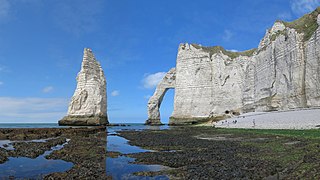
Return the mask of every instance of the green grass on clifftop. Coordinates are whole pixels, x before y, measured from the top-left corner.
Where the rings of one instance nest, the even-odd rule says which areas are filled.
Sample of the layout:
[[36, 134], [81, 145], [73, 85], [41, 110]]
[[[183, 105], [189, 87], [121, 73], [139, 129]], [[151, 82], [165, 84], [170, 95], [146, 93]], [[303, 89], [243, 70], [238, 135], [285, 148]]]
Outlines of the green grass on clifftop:
[[236, 58], [240, 56], [248, 56], [248, 57], [252, 56], [255, 51], [257, 50], [256, 48], [240, 52], [237, 52], [229, 51], [225, 49], [221, 46], [218, 46], [206, 47], [196, 44], [190, 44], [194, 47], [198, 49], [202, 49], [210, 54], [210, 58], [213, 54], [215, 54], [221, 51], [224, 54], [228, 56], [232, 59]]
[[304, 33], [304, 39], [302, 40], [306, 41], [309, 40], [312, 35], [316, 30], [318, 27], [317, 21], [317, 17], [320, 12], [320, 7], [318, 7], [318, 8], [309, 14], [307, 14], [296, 20], [291, 22], [286, 22], [282, 21], [287, 27], [295, 29], [298, 33]]

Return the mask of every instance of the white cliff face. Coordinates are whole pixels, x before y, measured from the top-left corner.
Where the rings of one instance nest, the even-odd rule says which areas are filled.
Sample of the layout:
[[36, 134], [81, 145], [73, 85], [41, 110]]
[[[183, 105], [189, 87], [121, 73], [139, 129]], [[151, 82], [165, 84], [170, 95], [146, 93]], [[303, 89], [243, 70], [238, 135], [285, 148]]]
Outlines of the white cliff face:
[[212, 90], [212, 86], [208, 82], [211, 78], [211, 71], [212, 69], [209, 65], [210, 60], [209, 53], [196, 48], [191, 45], [187, 44], [182, 44], [179, 48], [177, 60], [176, 71], [176, 84], [174, 102], [174, 108], [173, 117], [178, 117], [186, 119], [191, 117], [204, 116], [205, 112], [210, 112], [210, 102], [206, 100], [211, 99]]
[[[258, 49], [258, 53], [251, 58], [255, 65], [255, 77], [254, 81], [255, 95], [255, 111], [263, 111], [282, 110], [306, 107], [305, 90], [304, 84], [305, 82], [305, 61], [303, 35], [298, 33], [294, 29], [286, 28], [267, 45], [265, 47]], [[273, 39], [268, 33], [265, 38]]]
[[[320, 29], [319, 27], [306, 44], [305, 47], [306, 64], [305, 87], [307, 106], [309, 107], [316, 106], [320, 106]], [[318, 15], [317, 22], [320, 27], [320, 15]]]
[[170, 120], [170, 124], [192, 123], [196, 121], [200, 121], [207, 118], [220, 118], [226, 114], [238, 114], [243, 105], [243, 100], [242, 98], [245, 86], [243, 86], [246, 73], [246, 69], [250, 62], [249, 58], [246, 56], [240, 56], [235, 58], [231, 58], [223, 53], [222, 51], [212, 54], [208, 51], [194, 45], [183, 44], [180, 45], [177, 59], [176, 76], [176, 83], [174, 103], [174, 111]]
[[103, 71], [99, 63], [95, 58], [93, 54], [91, 49], [85, 48], [81, 69], [77, 77], [77, 87], [69, 105], [68, 112], [67, 116], [58, 123], [62, 124], [64, 123], [71, 124], [99, 125], [107, 123], [107, 107], [106, 84], [106, 79]]
[[[245, 112], [260, 111], [271, 111], [295, 109], [313, 107], [320, 107], [320, 14], [319, 16], [320, 9], [302, 18], [311, 18], [313, 24], [307, 24], [297, 27], [294, 23], [276, 22], [272, 28], [266, 32], [257, 49], [254, 53], [249, 54], [243, 53], [233, 53], [217, 47], [204, 47], [197, 45], [181, 44], [178, 51], [176, 69], [176, 79], [174, 103], [174, 111], [170, 120], [170, 124], [181, 124], [198, 122], [204, 120], [216, 120], [220, 118], [225, 118]], [[310, 32], [309, 28], [315, 28], [315, 31]], [[302, 23], [301, 18], [296, 24]]]

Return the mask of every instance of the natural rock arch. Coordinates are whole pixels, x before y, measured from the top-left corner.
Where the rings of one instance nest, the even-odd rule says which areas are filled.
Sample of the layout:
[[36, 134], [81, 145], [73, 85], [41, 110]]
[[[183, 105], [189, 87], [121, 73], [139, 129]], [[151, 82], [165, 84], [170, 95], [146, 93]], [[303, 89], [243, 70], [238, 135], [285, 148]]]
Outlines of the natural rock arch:
[[176, 70], [175, 68], [172, 68], [165, 76], [159, 84], [158, 84], [156, 89], [152, 97], [149, 99], [148, 104], [148, 119], [145, 124], [152, 125], [160, 125], [162, 124], [160, 120], [160, 112], [159, 110], [164, 96], [169, 89], [173, 89], [175, 88]]

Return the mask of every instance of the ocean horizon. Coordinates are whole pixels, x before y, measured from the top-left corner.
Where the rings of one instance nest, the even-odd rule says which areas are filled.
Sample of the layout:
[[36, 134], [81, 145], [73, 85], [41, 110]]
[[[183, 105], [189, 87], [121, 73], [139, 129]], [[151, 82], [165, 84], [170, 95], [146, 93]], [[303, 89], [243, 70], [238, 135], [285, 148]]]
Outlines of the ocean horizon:
[[[82, 127], [80, 126], [59, 126], [59, 124], [57, 123], [0, 123], [0, 128], [60, 128], [77, 127]], [[131, 125], [138, 126], [145, 125], [142, 123], [109, 123], [112, 124], [120, 124]], [[88, 127], [86, 126], [81, 126], [84, 127]]]

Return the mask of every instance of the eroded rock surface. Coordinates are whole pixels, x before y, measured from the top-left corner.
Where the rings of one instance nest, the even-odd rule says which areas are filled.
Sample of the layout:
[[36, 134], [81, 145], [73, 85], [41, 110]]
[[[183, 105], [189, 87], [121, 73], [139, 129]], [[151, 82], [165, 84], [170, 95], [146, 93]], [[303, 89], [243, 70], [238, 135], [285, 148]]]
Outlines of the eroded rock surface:
[[[313, 12], [295, 21], [291, 22], [278, 21], [268, 30], [263, 38], [260, 42], [258, 48], [242, 52], [234, 52], [228, 51], [219, 46], [211, 47], [206, 47], [194, 44], [180, 44], [178, 52], [176, 66], [175, 97], [174, 98], [174, 111], [170, 120], [170, 124], [185, 124], [196, 123], [202, 121], [217, 120], [236, 115], [243, 112], [264, 111], [273, 111], [316, 107], [320, 107], [320, 30], [319, 26], [320, 22], [320, 7]], [[156, 102], [154, 95], [149, 101]]]
[[93, 54], [91, 49], [85, 48], [81, 69], [77, 77], [77, 87], [69, 105], [68, 114], [63, 119], [59, 121], [59, 125], [101, 125], [108, 124], [107, 111], [106, 79], [104, 73], [99, 63], [95, 58]]
[[160, 119], [160, 114], [159, 109], [164, 96], [168, 89], [170, 89], [175, 88], [176, 70], [177, 69], [173, 68], [169, 70], [169, 71], [164, 77], [160, 83], [158, 84], [154, 94], [153, 95], [149, 100], [148, 103], [148, 119], [146, 122], [146, 124], [151, 125], [159, 125], [161, 124]]

